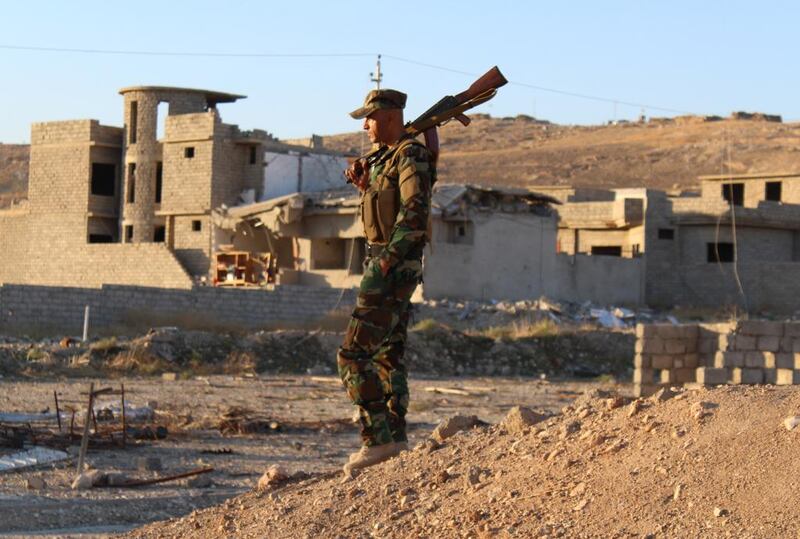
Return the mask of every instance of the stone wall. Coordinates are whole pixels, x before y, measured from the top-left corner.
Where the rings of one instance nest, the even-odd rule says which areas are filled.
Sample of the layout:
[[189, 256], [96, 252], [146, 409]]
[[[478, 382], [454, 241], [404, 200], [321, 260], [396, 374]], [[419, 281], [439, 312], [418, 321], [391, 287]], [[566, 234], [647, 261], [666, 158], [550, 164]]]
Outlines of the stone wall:
[[660, 387], [690, 383], [711, 384], [768, 384], [788, 385], [800, 383], [800, 322], [780, 322], [752, 320], [717, 324], [676, 325], [664, 324], [637, 326], [637, 335], [634, 377], [636, 395], [650, 395]]
[[329, 288], [283, 285], [270, 290], [200, 287], [188, 290], [108, 285], [98, 289], [17, 285], [0, 285], [0, 334], [28, 333], [50, 335], [79, 335], [82, 331], [84, 307], [90, 305], [90, 325], [92, 334], [117, 333], [130, 333], [156, 326], [173, 325], [196, 328], [226, 330], [271, 328], [285, 326], [290, 327], [315, 324], [336, 309], [348, 314], [355, 300], [355, 291]]

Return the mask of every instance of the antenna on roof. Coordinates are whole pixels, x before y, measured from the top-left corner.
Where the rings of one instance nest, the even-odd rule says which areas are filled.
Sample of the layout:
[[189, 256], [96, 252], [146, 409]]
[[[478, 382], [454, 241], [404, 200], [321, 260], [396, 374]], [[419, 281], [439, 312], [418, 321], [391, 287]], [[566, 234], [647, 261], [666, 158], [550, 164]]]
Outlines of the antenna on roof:
[[376, 71], [370, 73], [370, 80], [376, 83], [376, 89], [380, 89], [380, 85], [382, 80], [381, 63], [381, 55], [378, 53], [377, 58]]

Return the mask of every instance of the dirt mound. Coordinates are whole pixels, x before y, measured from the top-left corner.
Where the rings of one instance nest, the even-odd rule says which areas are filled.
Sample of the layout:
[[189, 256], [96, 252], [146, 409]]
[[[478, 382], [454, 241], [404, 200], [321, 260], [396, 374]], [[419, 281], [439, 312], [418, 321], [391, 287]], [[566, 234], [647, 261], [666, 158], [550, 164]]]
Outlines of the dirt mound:
[[203, 537], [233, 534], [238, 537], [683, 537], [787, 537], [797, 535], [796, 508], [800, 502], [800, 489], [795, 485], [800, 463], [796, 458], [800, 429], [788, 430], [783, 420], [800, 412], [800, 388], [763, 386], [742, 386], [684, 391], [625, 404], [613, 395], [597, 393], [583, 397], [559, 415], [512, 434], [499, 425], [461, 432], [439, 444], [425, 443], [393, 460], [365, 471], [353, 481], [341, 484], [339, 473], [319, 476], [265, 492], [251, 492], [215, 508], [195, 512], [178, 520], [154, 524], [130, 533], [130, 537]]

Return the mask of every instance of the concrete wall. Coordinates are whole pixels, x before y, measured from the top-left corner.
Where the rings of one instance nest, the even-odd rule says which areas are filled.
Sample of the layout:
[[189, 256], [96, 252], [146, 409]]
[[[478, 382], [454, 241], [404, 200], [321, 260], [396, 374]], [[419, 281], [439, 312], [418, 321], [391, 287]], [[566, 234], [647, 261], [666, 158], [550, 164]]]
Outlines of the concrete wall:
[[706, 180], [701, 182], [701, 193], [703, 198], [710, 199], [722, 199], [722, 184], [744, 184], [744, 207], [756, 208], [765, 201], [766, 187], [766, 182], [781, 182], [781, 202], [791, 204], [800, 204], [800, 176], [785, 177], [736, 179], [726, 180]]
[[556, 230], [555, 216], [544, 217], [531, 214], [508, 214], [498, 212], [490, 214], [474, 213], [471, 218], [473, 232], [473, 244], [451, 243], [447, 222], [435, 218], [433, 225], [433, 244], [426, 249], [423, 292], [425, 298], [451, 297], [481, 300], [535, 298], [549, 293], [550, 283], [554, 282]]
[[100, 289], [9, 285], [0, 286], [0, 334], [15, 334], [25, 332], [77, 335], [81, 333], [84, 305], [90, 305], [92, 334], [119, 331], [131, 332], [161, 325], [180, 325], [186, 327], [226, 329], [254, 329], [287, 325], [314, 324], [336, 309], [347, 313], [355, 301], [354, 291], [300, 286], [278, 286], [274, 290], [252, 289], [226, 289], [210, 287], [201, 287], [189, 290], [127, 286], [104, 286]]
[[800, 384], [800, 323], [753, 320], [726, 323], [678, 325], [662, 324], [637, 326], [636, 354], [634, 360], [634, 379], [635, 393], [639, 396], [649, 395], [661, 387], [691, 383], [711, 385], [724, 384], [768, 384], [787, 385]]
[[562, 255], [557, 256], [553, 282], [549, 284], [550, 288], [548, 295], [556, 299], [581, 303], [587, 301], [602, 305], [618, 305], [637, 306], [644, 303], [644, 266], [642, 258], [622, 258], [605, 256], [577, 255]]
[[274, 198], [298, 192], [311, 192], [341, 188], [344, 184], [343, 173], [347, 166], [347, 159], [342, 157], [311, 153], [303, 155], [271, 152], [264, 152], [264, 161], [268, 164], [263, 170], [263, 200]]

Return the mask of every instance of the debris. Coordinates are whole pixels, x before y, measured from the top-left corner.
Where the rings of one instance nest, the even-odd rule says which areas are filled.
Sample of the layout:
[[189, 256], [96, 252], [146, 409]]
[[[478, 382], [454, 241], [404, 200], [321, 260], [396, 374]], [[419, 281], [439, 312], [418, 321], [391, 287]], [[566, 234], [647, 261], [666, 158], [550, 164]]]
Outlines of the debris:
[[23, 423], [23, 424], [31, 422], [49, 422], [57, 420], [57, 414], [53, 413], [0, 413], [0, 422], [9, 423]]
[[128, 427], [126, 433], [134, 439], [143, 440], [156, 440], [165, 439], [168, 434], [168, 429], [163, 426], [158, 426], [154, 427], [148, 426], [142, 427]]
[[86, 470], [78, 475], [71, 484], [71, 488], [74, 490], [83, 490], [91, 488], [98, 485], [105, 480], [105, 473], [99, 470]]
[[144, 486], [177, 480], [204, 474], [210, 473], [214, 471], [213, 467], [205, 467], [178, 474], [143, 480], [129, 480], [120, 484], [112, 485], [106, 481], [104, 485], [102, 481], [95, 486], [104, 486], [127, 487], [125, 488]]
[[236, 452], [231, 448], [221, 448], [217, 449], [210, 449], [202, 450], [201, 453], [203, 454], [222, 455], [226, 455], [233, 454]]
[[161, 471], [163, 467], [161, 459], [158, 457], [141, 457], [136, 460], [137, 469], [141, 471]]
[[582, 511], [588, 504], [589, 503], [587, 499], [583, 499], [575, 506], [573, 510], [577, 512], [578, 511]]
[[800, 416], [788, 416], [784, 421], [784, 425], [786, 429], [790, 431], [795, 429], [800, 423]]
[[442, 442], [446, 439], [451, 437], [460, 431], [472, 429], [474, 427], [486, 424], [474, 416], [455, 415], [443, 420], [432, 433], [432, 437], [438, 442]]
[[259, 490], [264, 490], [269, 489], [282, 482], [290, 478], [289, 474], [282, 466], [276, 465], [271, 465], [258, 481], [257, 488]]
[[45, 481], [41, 478], [37, 477], [33, 477], [26, 480], [26, 488], [33, 490], [40, 490], [45, 489], [46, 485]]
[[527, 429], [533, 425], [547, 419], [548, 415], [537, 412], [529, 408], [522, 406], [514, 406], [509, 412], [503, 420], [501, 426], [507, 430], [510, 434], [521, 434]]
[[187, 480], [186, 485], [189, 488], [207, 488], [212, 486], [213, 482], [208, 475], [201, 475], [192, 477]]
[[674, 391], [670, 388], [665, 387], [658, 390], [655, 394], [650, 397], [650, 400], [654, 402], [663, 402], [668, 400], [672, 398], [678, 394], [678, 393]]
[[595, 318], [599, 324], [606, 328], [622, 328], [626, 327], [625, 322], [610, 312], [604, 309], [591, 309], [590, 314], [593, 318]]
[[173, 381], [177, 380], [177, 373], [173, 372], [166, 372], [162, 373], [162, 380], [165, 381]]
[[70, 458], [69, 454], [63, 451], [37, 446], [28, 450], [1, 457], [0, 458], [0, 472], [11, 470], [18, 470], [34, 466], [62, 461]]
[[462, 389], [453, 388], [437, 387], [424, 387], [426, 392], [455, 395], [464, 396], [472, 396], [472, 393]]

